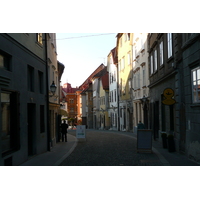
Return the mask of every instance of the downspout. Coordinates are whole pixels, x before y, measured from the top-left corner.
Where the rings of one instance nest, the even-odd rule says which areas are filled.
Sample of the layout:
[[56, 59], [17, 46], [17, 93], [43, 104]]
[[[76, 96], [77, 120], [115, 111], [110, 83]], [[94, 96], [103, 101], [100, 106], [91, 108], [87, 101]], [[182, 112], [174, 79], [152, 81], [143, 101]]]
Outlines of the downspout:
[[47, 33], [45, 33], [45, 53], [46, 69], [46, 116], [47, 122], [46, 120], [47, 128], [47, 151], [50, 151], [50, 123], [49, 108], [49, 89], [48, 74], [48, 58], [47, 43]]
[[117, 63], [117, 90], [118, 90], [117, 94], [118, 92], [117, 96], [117, 100], [118, 114], [118, 131], [120, 131], [120, 114], [119, 101], [119, 97], [120, 93], [119, 88], [119, 74], [118, 65], [118, 61]]

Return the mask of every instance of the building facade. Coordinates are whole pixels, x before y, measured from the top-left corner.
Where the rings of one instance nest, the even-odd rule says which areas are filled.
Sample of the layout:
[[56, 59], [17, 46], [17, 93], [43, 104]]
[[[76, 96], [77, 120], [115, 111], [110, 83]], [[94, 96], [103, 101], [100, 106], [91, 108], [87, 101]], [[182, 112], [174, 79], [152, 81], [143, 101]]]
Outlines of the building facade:
[[78, 110], [77, 103], [77, 95], [76, 90], [77, 92], [78, 88], [72, 88], [70, 83], [65, 83], [62, 88], [63, 92], [66, 96], [65, 97], [65, 101], [67, 104], [67, 114], [68, 124], [71, 126], [75, 126], [73, 125], [77, 124], [77, 108]]
[[56, 38], [56, 34], [54, 33], [48, 33], [47, 36], [47, 51], [48, 69], [48, 73], [49, 79], [48, 77], [49, 85], [50, 86], [51, 84], [55, 84], [56, 88], [56, 90], [54, 94], [53, 95], [49, 87], [49, 113], [50, 137], [50, 146], [51, 148], [57, 144], [55, 143], [59, 140], [58, 136], [59, 132], [59, 121], [60, 104], [59, 89], [60, 83], [58, 67], [57, 56]]
[[176, 142], [176, 150], [184, 153], [190, 158], [196, 161], [200, 162], [200, 137], [199, 133], [200, 127], [200, 56], [200, 33], [185, 33], [183, 34], [175, 34], [179, 45], [177, 50], [180, 52], [177, 57], [176, 62], [176, 69], [178, 73], [176, 75], [176, 95], [176, 100], [179, 102], [176, 107], [176, 130], [175, 134]]
[[146, 128], [150, 127], [149, 126], [149, 87], [148, 89], [149, 81], [149, 71], [148, 58], [148, 54], [147, 37], [148, 33], [131, 33], [132, 53], [132, 68], [133, 74], [132, 72], [131, 98], [133, 101], [133, 126], [137, 126], [137, 125], [140, 121], [144, 123]]
[[0, 100], [1, 104], [0, 123], [0, 149], [1, 153], [0, 158], [0, 165], [18, 165], [24, 162], [33, 155], [42, 153], [48, 150], [48, 139], [49, 137], [47, 119], [47, 95], [46, 82], [48, 78], [46, 75], [47, 73], [46, 56], [45, 39], [45, 35], [40, 33], [22, 34], [0, 34], [0, 94], [1, 92]]
[[116, 54], [117, 52], [118, 63], [117, 68], [118, 66], [118, 85], [119, 105], [119, 126], [121, 131], [129, 131], [133, 130], [133, 110], [131, 96], [131, 84], [132, 74], [131, 53], [130, 33], [118, 33], [117, 35]]
[[174, 67], [175, 63], [175, 47], [176, 45], [175, 34], [170, 33], [164, 34], [158, 33], [148, 34], [148, 40], [149, 62], [149, 75], [150, 83], [149, 87], [150, 91], [150, 127], [153, 131], [154, 139], [161, 138], [161, 133], [165, 132], [168, 134], [174, 134], [175, 128], [175, 104], [177, 100], [175, 97], [176, 96], [175, 77], [177, 72]]
[[116, 48], [113, 48], [108, 55], [107, 60], [107, 68], [109, 75], [109, 107], [108, 112], [110, 120], [110, 130], [118, 130], [118, 95], [117, 78], [117, 74], [118, 76], [117, 70], [117, 66], [114, 64], [117, 62], [115, 58], [116, 58], [115, 52], [116, 54]]

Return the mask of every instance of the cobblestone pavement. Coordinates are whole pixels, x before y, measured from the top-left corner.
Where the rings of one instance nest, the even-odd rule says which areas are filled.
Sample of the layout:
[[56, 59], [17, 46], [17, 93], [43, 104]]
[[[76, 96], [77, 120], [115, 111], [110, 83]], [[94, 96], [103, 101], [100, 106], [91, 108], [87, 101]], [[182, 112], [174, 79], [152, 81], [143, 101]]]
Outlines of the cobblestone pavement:
[[[137, 153], [137, 146], [136, 139], [127, 135], [123, 134], [119, 134], [116, 132], [93, 130], [86, 130], [86, 141], [78, 143], [76, 149], [59, 165], [64, 166], [161, 166], [163, 165], [160, 161], [158, 157], [155, 153]], [[70, 130], [68, 134], [75, 135], [75, 131]]]

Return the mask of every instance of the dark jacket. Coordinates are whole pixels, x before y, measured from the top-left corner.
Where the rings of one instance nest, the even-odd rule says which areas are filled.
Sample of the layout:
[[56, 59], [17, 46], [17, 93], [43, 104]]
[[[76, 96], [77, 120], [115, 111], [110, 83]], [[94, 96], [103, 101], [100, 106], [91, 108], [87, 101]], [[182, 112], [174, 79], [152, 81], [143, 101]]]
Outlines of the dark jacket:
[[67, 133], [68, 125], [69, 124], [64, 123], [62, 124], [61, 125], [61, 132], [63, 133]]

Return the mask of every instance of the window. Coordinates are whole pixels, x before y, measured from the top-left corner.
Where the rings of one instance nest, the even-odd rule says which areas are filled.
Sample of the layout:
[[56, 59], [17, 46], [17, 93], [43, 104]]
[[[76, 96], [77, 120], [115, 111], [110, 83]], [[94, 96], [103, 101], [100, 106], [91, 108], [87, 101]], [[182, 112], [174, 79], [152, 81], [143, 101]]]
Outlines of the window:
[[6, 155], [7, 155], [8, 152], [19, 149], [20, 142], [19, 137], [19, 93], [15, 92], [1, 90], [3, 91], [0, 93], [1, 111], [2, 116], [1, 123], [2, 124], [1, 129], [2, 134], [1, 135], [1, 143], [2, 148], [1, 148], [3, 156]]
[[154, 53], [154, 71], [157, 71], [157, 50], [155, 50]]
[[117, 101], [117, 97], [116, 90], [115, 88], [115, 103]]
[[168, 47], [168, 57], [169, 59], [172, 55], [172, 33], [167, 33], [167, 37]]
[[10, 56], [2, 52], [0, 52], [0, 69], [3, 69], [10, 70]]
[[124, 40], [126, 43], [127, 39], [127, 33], [124, 33]]
[[69, 99], [70, 104], [73, 104], [74, 103], [74, 99]]
[[146, 86], [146, 81], [145, 68], [143, 68], [143, 86]]
[[119, 71], [121, 71], [121, 60], [119, 60], [118, 67]]
[[159, 46], [160, 50], [159, 54], [160, 52], [160, 66], [164, 65], [163, 64], [163, 41], [162, 41]]
[[141, 51], [144, 50], [144, 43], [143, 34], [141, 32]]
[[28, 72], [27, 76], [28, 82], [28, 91], [34, 92], [34, 68], [30, 66], [28, 66]]
[[121, 48], [122, 46], [122, 38], [121, 36], [119, 40], [120, 46]]
[[121, 69], [122, 71], [125, 67], [125, 58], [123, 56], [121, 65]]
[[114, 70], [113, 81], [116, 81], [116, 72]]
[[44, 83], [43, 76], [43, 72], [39, 71], [38, 72], [39, 86], [39, 91], [42, 95], [44, 91]]
[[138, 86], [138, 90], [140, 87], [140, 72], [138, 70], [137, 76]]
[[111, 56], [110, 59], [110, 64], [113, 64], [113, 61]]
[[200, 103], [200, 67], [196, 68], [193, 70], [192, 71], [192, 89], [193, 103]]
[[137, 45], [135, 45], [135, 50], [134, 48], [135, 54], [135, 58], [138, 57], [139, 53], [138, 55]]
[[131, 63], [131, 55], [129, 51], [128, 54], [127, 58], [128, 60], [127, 61], [129, 66]]
[[151, 53], [150, 61], [151, 73], [152, 75], [154, 71], [153, 62], [153, 55]]
[[43, 133], [45, 130], [45, 116], [44, 105], [40, 105], [40, 133]]
[[128, 41], [130, 41], [130, 34], [128, 33], [124, 33], [124, 38], [125, 42]]
[[128, 82], [129, 84], [129, 94], [130, 92], [132, 87], [131, 80], [130, 78]]
[[36, 35], [37, 39], [36, 37], [38, 43], [41, 45], [42, 45], [42, 33], [37, 33]]

